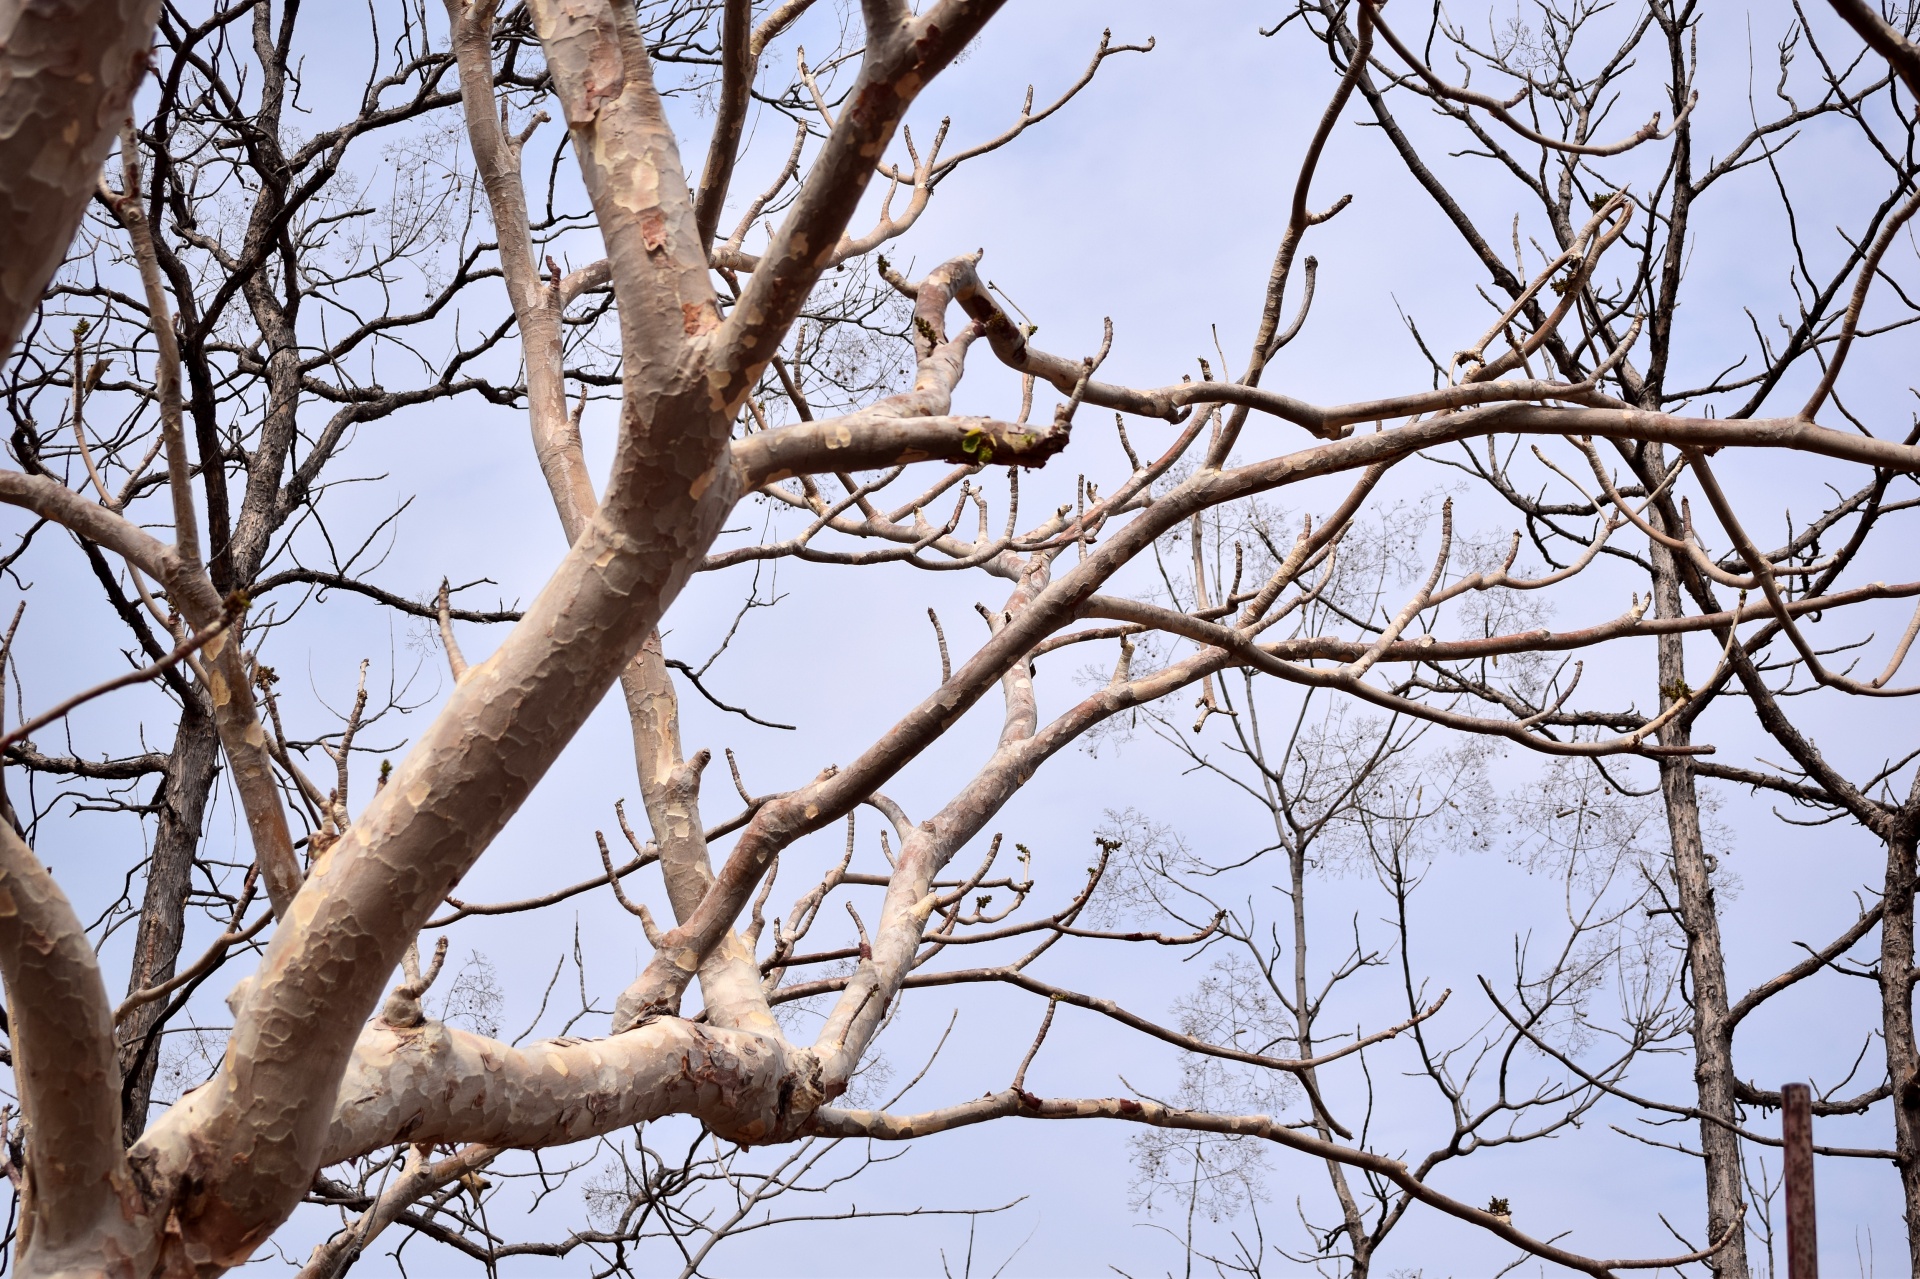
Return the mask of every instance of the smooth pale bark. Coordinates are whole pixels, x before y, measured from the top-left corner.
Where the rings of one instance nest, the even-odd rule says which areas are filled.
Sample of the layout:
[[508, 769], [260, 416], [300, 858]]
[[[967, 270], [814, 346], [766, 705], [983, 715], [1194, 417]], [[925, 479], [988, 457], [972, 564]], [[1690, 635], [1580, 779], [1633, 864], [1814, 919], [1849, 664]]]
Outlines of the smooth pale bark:
[[[703, 752], [691, 765], [684, 757], [679, 726], [677, 694], [656, 633], [649, 636], [622, 679], [630, 717], [642, 797], [660, 854], [662, 872], [676, 922], [691, 916], [715, 880], [699, 805], [700, 777], [708, 758]], [[729, 930], [699, 967], [699, 977], [707, 1021], [717, 1026], [750, 1031], [784, 1045], [784, 1037], [770, 1010], [753, 949], [737, 930]], [[622, 1020], [625, 1011], [616, 1005], [616, 1023]]]
[[497, 5], [495, 0], [469, 5], [462, 0], [446, 0], [459, 72], [464, 120], [469, 143], [495, 225], [501, 268], [526, 360], [527, 406], [538, 462], [554, 499], [569, 543], [578, 536], [597, 501], [581, 455], [579, 430], [566, 411], [560, 318], [565, 302], [560, 282], [543, 283], [533, 247], [522, 175], [520, 140], [506, 132], [493, 90], [491, 36]]
[[[600, 6], [542, 6], [537, 15], [601, 221], [627, 348], [661, 356], [627, 362], [622, 438], [606, 503], [500, 653], [472, 673], [387, 787], [325, 858], [238, 1004], [232, 1051], [216, 1079], [149, 1132], [136, 1152], [159, 1188], [178, 1187], [174, 1237], [185, 1264], [218, 1269], [242, 1260], [297, 1200], [319, 1158], [331, 1089], [402, 945], [524, 797], [685, 579], [736, 497], [724, 444], [732, 406], [694, 360], [671, 357], [711, 331], [711, 297], [703, 261], [686, 253], [684, 190], [630, 15]], [[177, 587], [188, 609], [215, 605], [203, 583], [179, 582], [171, 554], [142, 534], [23, 477], [8, 477], [8, 497], [53, 508], [104, 545], [123, 550]], [[971, 35], [964, 20], [917, 44], [895, 69], [905, 79], [926, 53], [949, 58]], [[867, 138], [883, 140], [897, 123], [898, 111], [864, 117]], [[797, 286], [818, 273], [798, 263], [782, 279]], [[617, 48], [614, 75], [605, 74], [609, 41]], [[763, 356], [733, 364], [752, 373]]]
[[149, 47], [160, 6], [158, 0], [0, 0], [0, 358], [9, 353], [65, 256], [87, 204], [97, 188], [103, 164], [149, 65]]
[[[567, 418], [559, 381], [562, 361], [557, 309], [563, 288], [540, 289], [533, 264], [518, 149], [497, 123], [487, 31], [492, 15], [489, 7], [466, 8], [451, 0], [468, 130], [503, 244], [502, 261], [528, 361], [530, 413], [537, 452], [566, 535], [577, 537], [581, 518], [596, 505], [575, 424]], [[924, 341], [914, 388], [851, 417], [770, 432], [734, 444], [732, 451], [741, 489], [820, 469], [855, 470], [937, 456], [968, 462], [1021, 460], [1036, 463], [1065, 445], [1065, 430], [1037, 430], [980, 420], [945, 418], [974, 332], [971, 328], [953, 342]], [[650, 636], [621, 679], [632, 721], [638, 773], [676, 920], [683, 923], [698, 906], [714, 879], [698, 809], [699, 767], [689, 767], [680, 746], [676, 696], [655, 636]], [[730, 928], [697, 963], [709, 1020], [778, 1037], [749, 946]], [[701, 192], [701, 245], [704, 254], [736, 141], [721, 120]], [[928, 332], [944, 332], [945, 277], [937, 270], [920, 297]], [[616, 1027], [625, 1028], [656, 1010], [654, 1000], [631, 991], [616, 1007]], [[735, 43], [746, 7], [733, 5], [728, 12], [728, 40]], [[729, 62], [729, 89], [745, 92]]]
[[[1038, 722], [1031, 659], [1023, 655], [999, 677], [1006, 709], [996, 749], [980, 772], [929, 820], [905, 833], [873, 938], [871, 958], [862, 961], [824, 1025], [815, 1046], [822, 1058], [826, 1091], [837, 1098], [843, 1092], [897, 996], [919, 950], [933, 904], [932, 885], [938, 873], [1018, 791], [1043, 757], [1033, 749]], [[1041, 554], [1025, 567], [1000, 614], [997, 629], [1005, 630], [1013, 617], [1029, 609], [1047, 584], [1052, 555]]]
[[120, 1077], [112, 1033], [112, 1012], [90, 940], [55, 881], [11, 826], [0, 822], [0, 972], [7, 992], [16, 1082], [30, 1133], [17, 1260], [23, 1274], [141, 1274], [151, 1259], [152, 1237], [135, 1224], [142, 1199], [121, 1144]]
[[904, 976], [927, 919], [909, 898], [1000, 810], [1042, 761], [1075, 740], [1092, 724], [1166, 695], [1220, 669], [1221, 654], [1201, 655], [1128, 684], [1103, 690], [1036, 734], [1030, 678], [1024, 665], [1005, 678], [1010, 705], [1003, 743], [976, 777], [940, 814], [910, 831], [899, 860], [908, 873], [897, 875], [875, 937], [875, 955], [857, 992], [849, 986], [816, 1049], [790, 1047], [771, 1034], [663, 1018], [599, 1041], [553, 1040], [516, 1049], [436, 1023], [400, 1027], [376, 1020], [359, 1039], [330, 1124], [324, 1158], [331, 1163], [401, 1142], [465, 1141], [531, 1147], [585, 1139], [668, 1113], [693, 1113], [730, 1139], [759, 1143], [791, 1136], [857, 1061], [859, 1036], [843, 1035], [838, 1026], [857, 1026], [864, 1035]]
[[[581, 444], [578, 421], [566, 413], [561, 316], [567, 296], [563, 280], [543, 286], [533, 254], [518, 140], [506, 135], [494, 90], [490, 34], [495, 6], [447, 0], [459, 65], [466, 128], [501, 242], [501, 264], [519, 330], [528, 378], [529, 418], [536, 454], [567, 541], [577, 540], [598, 503]], [[698, 769], [688, 769], [680, 747], [676, 696], [654, 632], [620, 676], [632, 723], [637, 767], [644, 802], [653, 826], [671, 901], [677, 917], [692, 911], [712, 878], [698, 807]], [[719, 1025], [744, 1026], [778, 1036], [749, 949], [733, 934], [701, 966], [702, 989], [710, 1015]]]
[[[1009, 705], [1001, 743], [982, 769], [941, 813], [904, 833], [900, 865], [875, 934], [874, 956], [844, 994], [815, 1050], [792, 1048], [760, 1033], [661, 1018], [601, 1041], [552, 1041], [517, 1050], [434, 1023], [398, 1026], [376, 1021], [359, 1040], [330, 1129], [326, 1157], [331, 1162], [401, 1141], [468, 1140], [529, 1147], [599, 1135], [658, 1114], [682, 1112], [684, 1088], [704, 1085], [698, 1107], [689, 1111], [738, 1139], [759, 1142], [790, 1136], [858, 1059], [860, 1044], [905, 974], [925, 928], [926, 911], [915, 909], [937, 870], [982, 829], [1041, 763], [1103, 719], [1165, 696], [1220, 669], [1226, 658], [1215, 650], [1095, 694], [1036, 733], [1031, 675], [1024, 662], [1001, 678]], [[1038, 576], [1008, 601], [1015, 608], [1039, 583]], [[682, 894], [700, 889], [697, 874], [683, 882]], [[655, 1086], [667, 1090], [663, 1099], [637, 1095]]]
[[[764, 1038], [699, 1028], [693, 1043], [677, 1037], [688, 1024], [664, 1019], [604, 1042], [538, 1044], [521, 1053], [440, 1027], [374, 1025], [361, 1039], [332, 1127], [327, 1154], [332, 1159], [402, 1140], [466, 1140], [536, 1144], [577, 1139], [655, 1114], [653, 1104], [675, 1105], [688, 1087], [708, 1088], [694, 1112], [744, 1139], [779, 1139], [831, 1090], [837, 1074], [858, 1057], [858, 1036], [823, 1036], [822, 1048], [842, 1060], [818, 1063], [804, 1050], [769, 1060]], [[1036, 734], [1030, 674], [1019, 662], [1001, 676], [1009, 707], [1000, 747], [988, 767], [943, 813], [916, 830], [909, 847], [915, 859], [950, 856], [1045, 759], [1104, 715], [1163, 695], [1215, 668], [1226, 656], [1216, 651], [1131, 685], [1107, 689]], [[900, 876], [891, 889], [883, 933], [898, 933], [900, 955], [910, 957], [926, 918]], [[833, 1022], [850, 1028], [885, 1007], [888, 997], [883, 981], [845, 994]], [[1340, 1156], [1369, 1168], [1392, 1163], [1365, 1153], [1341, 1149]], [[1007, 612], [1017, 619], [1033, 606], [1016, 598]], [[1059, 1116], [1100, 1113], [1075, 1106]], [[916, 865], [911, 886], [924, 886]], [[891, 948], [883, 937], [875, 959]], [[1024, 585], [1043, 595], [1038, 579]], [[899, 972], [900, 963], [875, 964]]]
[[713, 405], [683, 354], [712, 302], [703, 260], [688, 253], [686, 194], [631, 14], [614, 6], [541, 6], [535, 11], [608, 248], [625, 349], [651, 355], [626, 361], [621, 438], [606, 503], [586, 525], [551, 581], [493, 658], [468, 672], [435, 722], [343, 838], [317, 863], [291, 923], [276, 936], [241, 1006], [226, 1067], [193, 1101], [166, 1116], [144, 1143], [167, 1178], [185, 1182], [180, 1214], [188, 1238], [215, 1265], [237, 1265], [292, 1208], [317, 1167], [332, 1094], [364, 1021], [408, 940], [520, 803], [612, 682], [709, 543], [736, 496], [724, 460], [726, 407]]
[[[603, 509], [494, 656], [474, 668], [346, 834], [322, 856], [244, 991], [223, 1068], [193, 1099], [159, 1119], [136, 1149], [151, 1153], [157, 1174], [182, 1188], [177, 1213], [188, 1238], [206, 1248], [210, 1264], [231, 1266], [245, 1259], [297, 1202], [318, 1166], [333, 1095], [362, 1026], [408, 942], [517, 808], [611, 685], [685, 573], [673, 550], [646, 546], [608, 520]], [[720, 515], [681, 508], [691, 523]]]
[[467, 1142], [536, 1148], [582, 1140], [670, 1114], [694, 1114], [727, 1140], [757, 1144], [789, 1128], [794, 1110], [809, 1114], [820, 1099], [811, 1084], [816, 1069], [810, 1051], [785, 1048], [767, 1036], [670, 1018], [605, 1039], [541, 1041], [516, 1048], [435, 1023], [400, 1029], [379, 1021], [368, 1026], [343, 1082], [321, 1153], [323, 1163], [338, 1162], [403, 1140], [422, 1143]]
[[[772, 334], [747, 321], [715, 338], [716, 311], [682, 176], [632, 13], [618, 5], [537, 2], [532, 9], [605, 243], [625, 351], [621, 432], [606, 496], [546, 587], [492, 658], [470, 670], [386, 786], [318, 864], [238, 1002], [229, 1054], [213, 1081], [156, 1123], [136, 1149], [159, 1185], [177, 1188], [172, 1220], [192, 1264], [214, 1268], [238, 1264], [275, 1228], [303, 1193], [322, 1157], [334, 1094], [366, 1018], [407, 942], [522, 801], [611, 684], [705, 552], [738, 494], [727, 444], [733, 410], [770, 352]], [[932, 56], [942, 64], [972, 36], [964, 20], [933, 32], [930, 19], [992, 8], [944, 2], [915, 24], [922, 40], [901, 40], [891, 67], [869, 66], [906, 80]], [[862, 117], [868, 136], [884, 143], [922, 79], [880, 95], [894, 109]], [[818, 270], [800, 261], [778, 272], [787, 286], [810, 285]], [[787, 325], [777, 300], [754, 320]], [[798, 209], [788, 227], [809, 225]]]

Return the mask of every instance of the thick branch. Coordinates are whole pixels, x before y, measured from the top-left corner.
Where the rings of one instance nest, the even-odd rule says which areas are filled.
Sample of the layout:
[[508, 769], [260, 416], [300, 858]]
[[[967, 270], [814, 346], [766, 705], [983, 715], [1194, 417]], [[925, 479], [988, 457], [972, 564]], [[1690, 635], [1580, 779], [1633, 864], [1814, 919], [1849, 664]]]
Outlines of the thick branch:
[[795, 425], [752, 435], [733, 443], [732, 454], [745, 490], [798, 475], [855, 472], [935, 459], [959, 463], [1037, 466], [1067, 446], [1069, 427], [1014, 424], [983, 417], [902, 417], [862, 412], [842, 418]]
[[157, 0], [38, 0], [7, 5], [0, 13], [0, 229], [0, 357], [9, 352], [60, 266], [97, 184], [103, 163], [149, 64], [149, 49], [160, 6]]
[[1882, 15], [1879, 7], [1866, 0], [1829, 0], [1830, 5], [1861, 37], [1865, 42], [1885, 59], [1915, 97], [1920, 99], [1920, 48], [1891, 26]]
[[103, 1233], [128, 1257], [139, 1249], [130, 1220], [140, 1202], [120, 1140], [119, 1071], [113, 1036], [112, 1012], [92, 946], [62, 891], [11, 825], [0, 821], [0, 974], [5, 981], [16, 1076], [31, 1135], [29, 1216], [21, 1231], [21, 1268], [30, 1274], [83, 1273], [97, 1266]]

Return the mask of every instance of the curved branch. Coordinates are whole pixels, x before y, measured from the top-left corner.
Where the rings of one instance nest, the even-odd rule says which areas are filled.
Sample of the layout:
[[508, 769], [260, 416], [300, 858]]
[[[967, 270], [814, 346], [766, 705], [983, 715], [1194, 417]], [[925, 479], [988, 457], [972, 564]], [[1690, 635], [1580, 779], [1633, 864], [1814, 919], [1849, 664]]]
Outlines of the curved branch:
[[533, 1149], [579, 1141], [670, 1114], [693, 1114], [726, 1139], [759, 1145], [783, 1139], [819, 1101], [812, 1055], [753, 1032], [708, 1026], [676, 1018], [662, 1018], [612, 1037], [593, 1041], [552, 1039], [517, 1048], [431, 1021], [416, 1027], [395, 1027], [379, 1019], [365, 1025], [341, 1088], [319, 1160], [322, 1167], [405, 1141], [423, 1144], [470, 1143]]
[[0, 974], [5, 980], [16, 1076], [32, 1139], [28, 1162], [34, 1188], [19, 1261], [25, 1274], [85, 1273], [100, 1254], [102, 1233], [116, 1239], [124, 1257], [138, 1253], [132, 1222], [140, 1200], [121, 1142], [119, 1071], [113, 1035], [112, 1012], [91, 942], [59, 886], [10, 824], [0, 821]]
[[50, 756], [40, 752], [31, 742], [16, 742], [4, 751], [6, 761], [32, 771], [108, 780], [127, 780], [167, 771], [169, 756], [158, 752], [148, 752], [140, 755], [101, 760], [90, 760], [67, 756]]
[[[916, 988], [990, 981], [1012, 985], [1055, 1002], [1089, 1010], [1189, 1052], [1295, 1074], [1325, 1066], [1374, 1045], [1395, 1038], [1436, 1014], [1446, 1004], [1451, 992], [1445, 992], [1425, 1008], [1397, 1024], [1358, 1038], [1336, 1049], [1307, 1058], [1278, 1058], [1228, 1047], [1176, 1032], [1131, 1012], [1112, 1001], [1043, 982], [1011, 967], [916, 975], [908, 981]], [[1059, 929], [1063, 934], [1078, 935], [1067, 929]]]
[[1660, 113], [1656, 112], [1648, 123], [1627, 138], [1612, 144], [1585, 144], [1555, 138], [1539, 133], [1512, 115], [1509, 109], [1531, 92], [1531, 86], [1515, 99], [1505, 102], [1473, 90], [1446, 84], [1379, 19], [1376, 0], [1365, 0], [1381, 34], [1395, 51], [1419, 76], [1433, 96], [1480, 107], [1517, 134], [1545, 148], [1569, 154], [1602, 157], [1619, 155], [1651, 140], [1662, 140], [1670, 136], [1690, 114], [1699, 99], [1696, 91], [1664, 131], [1660, 126]]

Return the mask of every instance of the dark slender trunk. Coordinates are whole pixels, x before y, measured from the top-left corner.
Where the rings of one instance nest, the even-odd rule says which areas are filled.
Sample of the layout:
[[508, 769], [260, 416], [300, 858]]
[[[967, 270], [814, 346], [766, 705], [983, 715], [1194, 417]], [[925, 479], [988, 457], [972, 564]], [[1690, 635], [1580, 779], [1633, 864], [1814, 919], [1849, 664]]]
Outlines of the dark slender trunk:
[[[1736, 1080], [1732, 1056], [1733, 1025], [1711, 869], [1703, 843], [1695, 775], [1687, 756], [1665, 756], [1660, 763], [1660, 778], [1670, 837], [1680, 923], [1685, 935], [1692, 1017], [1697, 1107], [1701, 1111], [1700, 1146], [1704, 1158], [1707, 1196], [1707, 1236], [1703, 1243], [1717, 1242], [1731, 1230], [1734, 1237], [1707, 1264], [1718, 1279], [1746, 1279], [1749, 1272], [1744, 1229], [1744, 1181], [1738, 1135], [1728, 1126], [1736, 1121]], [[1682, 638], [1665, 634], [1657, 640], [1660, 706], [1687, 696]], [[1678, 579], [1670, 551], [1653, 544], [1655, 616], [1678, 617], [1682, 613]], [[1690, 729], [1682, 719], [1662, 730], [1659, 742], [1666, 747], [1690, 745]]]
[[1920, 1056], [1916, 1055], [1913, 1009], [1915, 944], [1914, 927], [1916, 870], [1915, 825], [1910, 804], [1888, 841], [1884, 904], [1881, 928], [1880, 982], [1887, 1063], [1896, 1101], [1894, 1109], [1896, 1162], [1900, 1173], [1911, 1265], [1920, 1275]]
[[[206, 806], [220, 758], [219, 741], [213, 720], [189, 702], [183, 712], [160, 796], [161, 808], [149, 866], [128, 986], [129, 993], [165, 981], [174, 975], [184, 936], [186, 907]], [[135, 1010], [121, 1027], [121, 1070], [133, 1072], [125, 1087], [124, 1136], [130, 1145], [145, 1128], [159, 1053], [157, 1044], [142, 1054], [142, 1045], [167, 1003], [159, 999]]]

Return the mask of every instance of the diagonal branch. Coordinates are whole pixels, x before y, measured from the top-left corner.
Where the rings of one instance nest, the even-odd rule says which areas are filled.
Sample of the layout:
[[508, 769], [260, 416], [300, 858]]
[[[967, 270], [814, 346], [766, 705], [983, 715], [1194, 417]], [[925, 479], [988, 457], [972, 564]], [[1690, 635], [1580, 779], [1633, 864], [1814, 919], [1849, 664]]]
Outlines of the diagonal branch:
[[711, 249], [737, 158], [755, 71], [756, 55], [750, 0], [726, 0], [722, 21], [722, 78], [719, 107], [695, 204], [695, 218], [703, 253]]
[[238, 613], [230, 608], [230, 612], [211, 628], [195, 633], [154, 664], [127, 672], [75, 694], [0, 737], [0, 754], [6, 754], [40, 729], [63, 718], [82, 705], [108, 693], [156, 678], [186, 660], [194, 653], [221, 635], [237, 619]]
[[1871, 48], [1885, 59], [1915, 97], [1920, 99], [1920, 47], [1892, 27], [1882, 15], [1879, 7], [1864, 0], [1829, 0], [1830, 7], [1849, 24]]
[[337, 1279], [360, 1257], [374, 1240], [423, 1196], [455, 1182], [469, 1180], [503, 1151], [498, 1146], [470, 1145], [439, 1161], [431, 1160], [432, 1148], [415, 1144], [409, 1147], [403, 1170], [381, 1192], [376, 1200], [361, 1216], [324, 1243], [317, 1245], [295, 1279]]
[[906, 5], [898, 0], [866, 0], [867, 49], [847, 107], [834, 125], [792, 205], [715, 340], [713, 390], [727, 405], [734, 405], [750, 391], [781, 335], [794, 321], [834, 253], [834, 248], [875, 174], [874, 161], [886, 147], [915, 97], [970, 43], [1006, 0], [940, 0], [917, 18], [906, 20]]

